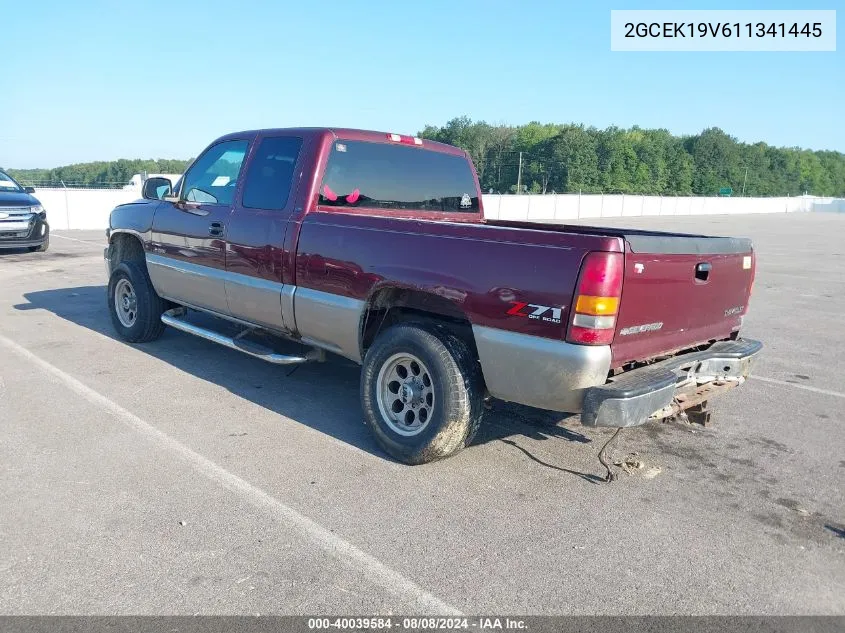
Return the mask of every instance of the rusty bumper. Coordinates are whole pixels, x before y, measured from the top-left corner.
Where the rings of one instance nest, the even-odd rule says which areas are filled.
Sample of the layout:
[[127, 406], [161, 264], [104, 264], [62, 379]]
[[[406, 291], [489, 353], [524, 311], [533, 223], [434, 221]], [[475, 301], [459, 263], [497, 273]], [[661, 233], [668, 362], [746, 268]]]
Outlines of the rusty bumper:
[[719, 341], [704, 351], [688, 353], [621, 374], [603, 385], [591, 388], [586, 391], [581, 419], [584, 425], [622, 428], [640, 425], [651, 419], [657, 419], [673, 415], [743, 383], [750, 373], [753, 361], [762, 348], [762, 343], [749, 339], [738, 339], [733, 341]]

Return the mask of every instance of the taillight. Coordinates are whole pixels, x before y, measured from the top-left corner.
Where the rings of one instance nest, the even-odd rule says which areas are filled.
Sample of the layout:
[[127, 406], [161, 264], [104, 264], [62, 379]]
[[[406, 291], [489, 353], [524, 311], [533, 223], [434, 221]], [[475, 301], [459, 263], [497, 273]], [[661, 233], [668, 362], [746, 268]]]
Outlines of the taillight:
[[572, 316], [566, 340], [571, 343], [593, 345], [606, 345], [612, 343], [616, 325], [616, 321], [622, 289], [624, 256], [622, 253], [601, 252], [591, 252], [585, 257], [579, 276], [571, 312]]

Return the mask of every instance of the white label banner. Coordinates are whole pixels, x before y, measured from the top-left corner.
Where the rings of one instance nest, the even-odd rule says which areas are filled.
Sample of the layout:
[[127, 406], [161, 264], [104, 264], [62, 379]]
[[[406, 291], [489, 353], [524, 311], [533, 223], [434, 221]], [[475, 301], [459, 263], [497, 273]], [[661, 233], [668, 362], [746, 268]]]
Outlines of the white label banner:
[[836, 51], [836, 10], [611, 10], [611, 51], [767, 51], [772, 52], [795, 51]]

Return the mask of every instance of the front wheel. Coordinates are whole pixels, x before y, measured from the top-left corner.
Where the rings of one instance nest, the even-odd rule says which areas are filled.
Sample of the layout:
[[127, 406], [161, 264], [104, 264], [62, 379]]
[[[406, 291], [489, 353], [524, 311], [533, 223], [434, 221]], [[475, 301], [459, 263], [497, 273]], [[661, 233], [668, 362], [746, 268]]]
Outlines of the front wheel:
[[160, 337], [166, 327], [160, 317], [167, 307], [166, 302], [157, 295], [146, 271], [140, 264], [132, 261], [125, 261], [116, 266], [109, 279], [107, 297], [112, 323], [120, 337], [131, 343], [139, 343], [152, 341]]
[[362, 366], [361, 395], [365, 421], [372, 430], [380, 446], [393, 457], [407, 464], [421, 464], [450, 456], [471, 442], [480, 425], [483, 412], [483, 382], [478, 362], [467, 343], [444, 328], [436, 327], [426, 328], [413, 324], [399, 324], [383, 332], [367, 352]]

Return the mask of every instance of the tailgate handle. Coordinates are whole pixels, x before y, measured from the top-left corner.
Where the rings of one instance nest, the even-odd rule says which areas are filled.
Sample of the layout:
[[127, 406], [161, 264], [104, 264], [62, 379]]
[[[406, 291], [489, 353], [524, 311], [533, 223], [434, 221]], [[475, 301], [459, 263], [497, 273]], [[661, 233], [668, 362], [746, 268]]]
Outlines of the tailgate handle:
[[709, 279], [709, 274], [712, 268], [712, 264], [705, 262], [697, 264], [695, 271], [695, 279], [699, 281], [705, 282]]

